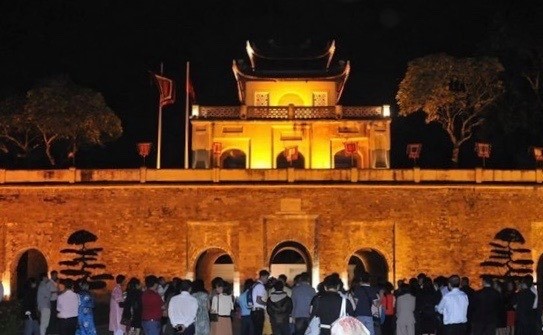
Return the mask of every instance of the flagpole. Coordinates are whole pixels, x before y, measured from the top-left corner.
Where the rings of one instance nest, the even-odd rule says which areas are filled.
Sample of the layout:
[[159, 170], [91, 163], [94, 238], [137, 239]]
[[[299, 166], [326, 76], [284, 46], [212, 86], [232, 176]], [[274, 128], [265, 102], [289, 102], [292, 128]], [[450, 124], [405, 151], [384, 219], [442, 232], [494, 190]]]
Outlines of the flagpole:
[[162, 105], [159, 101], [158, 118], [158, 131], [157, 150], [157, 157], [156, 168], [159, 169], [161, 168], [161, 149], [162, 129]]
[[[159, 99], [158, 120], [158, 130], [157, 135], [158, 133], [157, 146], [157, 156], [156, 167], [157, 169], [161, 169], [161, 152], [162, 132], [162, 103], [160, 100], [160, 96]], [[161, 62], [160, 65], [160, 74], [163, 75], [164, 67], [163, 62]]]
[[185, 129], [184, 162], [184, 168], [187, 169], [189, 168], [189, 112], [189, 92], [190, 78], [189, 76], [190, 64], [188, 60], [186, 63], [186, 78], [185, 89], [186, 93], [185, 106]]

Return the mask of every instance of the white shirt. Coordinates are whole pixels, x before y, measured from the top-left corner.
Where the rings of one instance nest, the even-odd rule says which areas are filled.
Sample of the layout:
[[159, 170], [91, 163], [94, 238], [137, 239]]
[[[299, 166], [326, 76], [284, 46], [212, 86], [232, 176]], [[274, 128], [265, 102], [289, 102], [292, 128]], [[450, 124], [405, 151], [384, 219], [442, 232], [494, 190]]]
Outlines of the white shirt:
[[186, 328], [195, 322], [198, 308], [198, 303], [197, 299], [190, 295], [190, 292], [184, 291], [179, 294], [173, 297], [170, 300], [168, 308], [168, 315], [172, 326], [184, 325]]
[[58, 296], [57, 303], [58, 318], [64, 319], [68, 318], [77, 317], [78, 315], [79, 297], [76, 293], [71, 290], [67, 290]]
[[538, 305], [538, 292], [536, 287], [534, 286], [536, 285], [532, 285], [530, 289], [535, 295], [534, 303], [533, 305], [533, 309], [537, 309]]
[[265, 304], [263, 305], [258, 302], [257, 297], [260, 296], [262, 301], [266, 302], [267, 298], [267, 293], [265, 287], [262, 282], [258, 281], [257, 282], [253, 288], [252, 293], [253, 304], [253, 308], [266, 308]]
[[443, 321], [444, 325], [467, 323], [467, 311], [469, 303], [467, 295], [458, 288], [454, 288], [442, 298], [440, 302], [436, 307], [436, 311], [443, 315]]
[[216, 313], [220, 316], [230, 316], [233, 309], [234, 309], [233, 300], [231, 295], [227, 295], [222, 294], [213, 296], [211, 306], [211, 311], [212, 313]]

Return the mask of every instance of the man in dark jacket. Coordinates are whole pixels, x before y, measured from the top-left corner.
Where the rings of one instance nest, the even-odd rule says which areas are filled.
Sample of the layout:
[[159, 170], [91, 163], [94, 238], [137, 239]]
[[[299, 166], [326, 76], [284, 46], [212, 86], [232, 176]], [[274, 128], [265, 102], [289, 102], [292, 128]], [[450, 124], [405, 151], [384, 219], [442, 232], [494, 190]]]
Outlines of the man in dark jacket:
[[483, 276], [482, 280], [483, 288], [475, 292], [472, 299], [473, 303], [472, 312], [473, 310], [472, 319], [472, 333], [475, 335], [495, 335], [500, 313], [503, 308], [503, 303], [502, 298], [499, 292], [492, 288], [492, 278], [489, 276]]
[[293, 307], [292, 300], [284, 291], [284, 284], [281, 280], [277, 280], [274, 285], [274, 291], [270, 295], [267, 301], [267, 311], [270, 317], [270, 321], [274, 335], [290, 335], [291, 332], [289, 322], [291, 312]]
[[22, 301], [22, 316], [24, 320], [24, 334], [39, 335], [40, 333], [38, 318], [37, 301], [37, 283], [35, 278], [31, 277], [26, 283], [24, 295]]
[[530, 275], [526, 275], [521, 282], [520, 290], [517, 294], [516, 299], [516, 316], [515, 335], [536, 335], [536, 331], [535, 326], [537, 323], [536, 310], [533, 308], [536, 296], [532, 291], [531, 288], [533, 284], [533, 277]]

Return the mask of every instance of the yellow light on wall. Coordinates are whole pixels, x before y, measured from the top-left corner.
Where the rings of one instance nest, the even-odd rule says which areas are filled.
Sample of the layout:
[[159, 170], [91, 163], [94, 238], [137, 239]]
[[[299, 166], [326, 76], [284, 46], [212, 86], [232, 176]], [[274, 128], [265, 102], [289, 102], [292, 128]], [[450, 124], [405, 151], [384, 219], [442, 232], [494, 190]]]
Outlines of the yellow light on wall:
[[191, 114], [191, 116], [196, 118], [199, 117], [199, 105], [192, 105]]
[[10, 278], [9, 273], [8, 273], [4, 275], [4, 280], [3, 278], [2, 283], [4, 290], [4, 297], [0, 297], [0, 301], [4, 298], [7, 300], [9, 300], [11, 295]]
[[385, 117], [390, 117], [390, 105], [383, 105], [382, 108], [382, 116]]

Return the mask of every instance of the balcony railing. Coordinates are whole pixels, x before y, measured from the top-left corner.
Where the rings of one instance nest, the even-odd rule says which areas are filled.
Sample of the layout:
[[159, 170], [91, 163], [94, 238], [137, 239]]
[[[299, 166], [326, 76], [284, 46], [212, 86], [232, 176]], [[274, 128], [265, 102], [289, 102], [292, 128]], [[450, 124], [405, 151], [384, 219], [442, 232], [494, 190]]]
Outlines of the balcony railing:
[[276, 119], [280, 120], [297, 119], [338, 119], [342, 118], [349, 119], [382, 118], [382, 106], [317, 106], [313, 107], [301, 106], [269, 106], [265, 107], [255, 106], [199, 106], [198, 114], [197, 118], [202, 119]]

